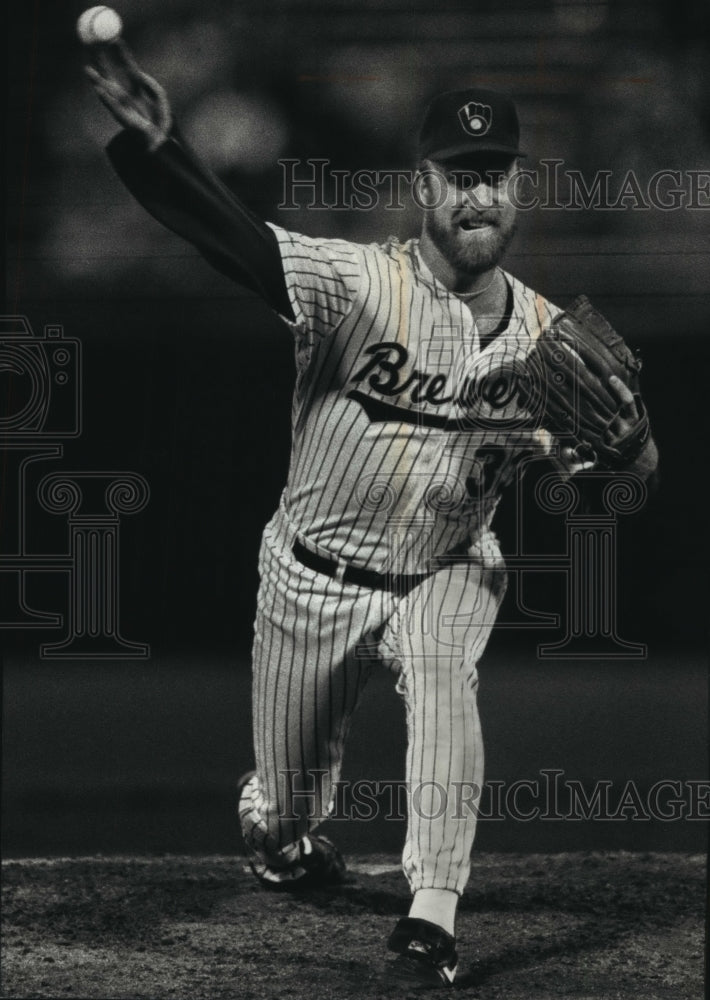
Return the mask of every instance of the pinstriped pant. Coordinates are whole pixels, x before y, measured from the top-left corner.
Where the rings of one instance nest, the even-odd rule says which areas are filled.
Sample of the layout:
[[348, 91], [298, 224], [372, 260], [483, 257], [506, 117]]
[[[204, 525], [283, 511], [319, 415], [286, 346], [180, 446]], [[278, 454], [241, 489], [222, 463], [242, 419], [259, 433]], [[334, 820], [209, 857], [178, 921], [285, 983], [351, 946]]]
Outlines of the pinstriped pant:
[[481, 788], [483, 780], [483, 747], [476, 700], [478, 681], [476, 664], [485, 646], [505, 590], [505, 572], [496, 540], [490, 532], [464, 562], [446, 565], [405, 596], [339, 582], [300, 564], [290, 550], [297, 533], [281, 509], [267, 526], [260, 551], [260, 583], [253, 650], [253, 721], [257, 777], [251, 786], [251, 811], [241, 818], [246, 838], [265, 860], [316, 827], [328, 814], [334, 782], [339, 779], [343, 749], [350, 720], [374, 664], [383, 663], [393, 670], [406, 707], [408, 740], [406, 767], [410, 793], [403, 867], [413, 892], [422, 887], [449, 888], [461, 893], [468, 879], [476, 821], [474, 808], [461, 806], [462, 789]]

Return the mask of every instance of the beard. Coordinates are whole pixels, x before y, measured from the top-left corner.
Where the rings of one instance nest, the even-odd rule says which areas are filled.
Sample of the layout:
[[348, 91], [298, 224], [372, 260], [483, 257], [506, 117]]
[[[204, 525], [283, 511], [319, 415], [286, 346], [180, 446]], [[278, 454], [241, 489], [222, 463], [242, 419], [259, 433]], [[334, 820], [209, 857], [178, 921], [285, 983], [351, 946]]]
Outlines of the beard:
[[443, 217], [435, 210], [425, 211], [424, 228], [430, 238], [447, 261], [459, 272], [474, 276], [486, 271], [500, 262], [517, 229], [517, 222], [514, 213], [508, 217], [498, 214], [488, 216], [483, 212], [477, 221], [485, 224], [490, 228], [465, 230], [449, 216]]

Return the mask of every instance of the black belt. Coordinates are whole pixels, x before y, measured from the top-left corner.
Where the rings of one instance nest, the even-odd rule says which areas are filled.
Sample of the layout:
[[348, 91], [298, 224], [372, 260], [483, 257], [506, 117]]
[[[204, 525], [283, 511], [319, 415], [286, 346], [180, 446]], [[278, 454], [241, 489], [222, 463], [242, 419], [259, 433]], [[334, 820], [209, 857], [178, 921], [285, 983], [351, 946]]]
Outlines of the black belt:
[[384, 574], [347, 564], [341, 574], [339, 570], [339, 563], [335, 560], [312, 552], [297, 540], [292, 547], [293, 554], [304, 566], [332, 578], [339, 578], [342, 582], [372, 589], [393, 591], [400, 594], [404, 594], [429, 577], [431, 573], [415, 574]]

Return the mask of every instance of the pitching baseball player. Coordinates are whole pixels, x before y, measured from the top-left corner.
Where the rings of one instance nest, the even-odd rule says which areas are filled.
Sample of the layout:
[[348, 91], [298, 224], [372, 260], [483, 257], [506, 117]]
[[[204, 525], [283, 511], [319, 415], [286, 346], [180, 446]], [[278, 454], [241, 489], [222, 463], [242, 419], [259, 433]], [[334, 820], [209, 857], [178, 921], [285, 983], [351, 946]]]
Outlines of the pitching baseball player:
[[[261, 294], [292, 328], [297, 370], [292, 413], [292, 450], [288, 480], [277, 511], [265, 529], [259, 557], [260, 582], [253, 651], [253, 715], [256, 768], [241, 784], [238, 812], [253, 871], [264, 886], [293, 890], [342, 882], [346, 869], [337, 848], [314, 830], [327, 817], [352, 714], [372, 669], [390, 668], [406, 707], [409, 813], [402, 865], [413, 895], [409, 916], [398, 921], [388, 943], [400, 979], [449, 986], [456, 974], [455, 912], [468, 878], [477, 816], [471, 805], [483, 783], [483, 749], [477, 705], [478, 667], [505, 590], [505, 568], [491, 523], [502, 489], [531, 454], [550, 454], [567, 475], [599, 461], [649, 477], [658, 460], [636, 384], [623, 368], [604, 367], [584, 343], [555, 325], [563, 312], [501, 268], [501, 258], [516, 229], [509, 182], [520, 154], [517, 112], [508, 97], [479, 88], [439, 95], [429, 106], [421, 131], [415, 195], [422, 208], [421, 237], [369, 246], [297, 234], [259, 220], [207, 170], [179, 135], [162, 89], [123, 50], [123, 81], [100, 55], [88, 72], [101, 98], [125, 129], [108, 147], [112, 162], [131, 191], [156, 218], [191, 241], [220, 270]], [[547, 412], [543, 366], [528, 363], [542, 344], [565, 339], [567, 356], [584, 369], [586, 379], [574, 389], [595, 403], [580, 422], [566, 414]]]

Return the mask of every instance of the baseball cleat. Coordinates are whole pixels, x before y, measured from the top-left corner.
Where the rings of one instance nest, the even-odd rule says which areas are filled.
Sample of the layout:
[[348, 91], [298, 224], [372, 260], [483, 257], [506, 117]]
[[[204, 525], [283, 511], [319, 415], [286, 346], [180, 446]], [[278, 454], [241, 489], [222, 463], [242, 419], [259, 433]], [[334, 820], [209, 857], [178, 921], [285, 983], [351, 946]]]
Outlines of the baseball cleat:
[[[298, 855], [282, 862], [274, 861], [269, 863], [251, 847], [242, 827], [243, 846], [252, 872], [262, 886], [270, 890], [294, 892], [311, 889], [324, 888], [345, 883], [347, 879], [347, 870], [340, 852], [328, 838], [318, 835], [309, 835], [302, 838], [294, 848]], [[240, 815], [248, 813], [249, 807], [243, 810], [242, 799], [244, 789], [256, 772], [250, 770], [240, 778], [237, 788]]]
[[257, 880], [266, 888], [272, 890], [297, 892], [306, 890], [326, 888], [346, 883], [347, 870], [341, 854], [328, 838], [309, 834], [298, 843], [299, 857], [283, 867], [270, 866], [250, 851], [249, 865]]
[[389, 977], [410, 988], [452, 987], [455, 978], [458, 958], [455, 938], [436, 924], [425, 920], [407, 917], [399, 920], [388, 941], [388, 949], [399, 955], [389, 966]]

